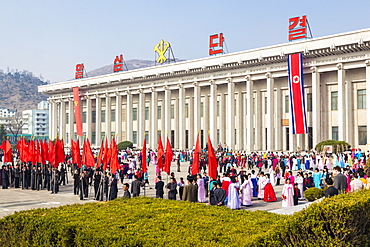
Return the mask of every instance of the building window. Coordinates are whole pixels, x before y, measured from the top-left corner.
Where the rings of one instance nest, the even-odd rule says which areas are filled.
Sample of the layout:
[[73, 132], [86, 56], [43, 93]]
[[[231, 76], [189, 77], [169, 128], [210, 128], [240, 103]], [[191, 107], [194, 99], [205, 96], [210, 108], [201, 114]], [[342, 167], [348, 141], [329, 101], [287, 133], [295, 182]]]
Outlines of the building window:
[[69, 124], [69, 113], [66, 113], [66, 124]]
[[338, 93], [336, 90], [335, 92], [331, 92], [331, 110], [338, 110]]
[[265, 114], [267, 114], [267, 97], [263, 98], [265, 99], [265, 104], [264, 102], [265, 106]]
[[366, 89], [361, 89], [363, 90], [357, 90], [357, 109], [366, 109]]
[[217, 142], [219, 145], [220, 141], [220, 131], [221, 130], [217, 129]]
[[255, 105], [255, 103], [256, 99], [254, 97], [252, 101], [253, 103], [252, 110], [252, 114], [254, 114], [255, 110], [256, 103]]
[[92, 123], [96, 123], [96, 111], [92, 111]]
[[161, 106], [158, 106], [157, 109], [157, 118], [160, 119], [161, 119]]
[[236, 116], [236, 115], [237, 109], [236, 111], [237, 107], [237, 102], [235, 98], [234, 103], [234, 116]]
[[359, 145], [366, 145], [367, 143], [367, 126], [358, 126], [358, 136], [359, 140], [358, 138]]
[[111, 112], [111, 122], [115, 122], [116, 120], [116, 114], [115, 116], [116, 112], [115, 109], [112, 109]]
[[101, 138], [104, 139], [105, 137], [105, 132], [101, 132]]
[[133, 131], [133, 143], [136, 144], [137, 144], [137, 131]]
[[312, 93], [308, 93], [307, 96], [307, 111], [310, 112], [312, 111]]
[[189, 116], [189, 105], [187, 102], [185, 105], [185, 117], [188, 118]]
[[203, 117], [204, 115], [204, 102], [200, 102], [200, 117]]
[[285, 104], [284, 102], [285, 108], [285, 113], [289, 113], [290, 102], [289, 101], [289, 95], [285, 95]]
[[149, 107], [145, 107], [145, 120], [149, 120]]
[[102, 110], [101, 113], [101, 122], [105, 122], [105, 110]]
[[174, 119], [175, 117], [175, 108], [173, 104], [171, 106], [171, 119]]
[[96, 132], [92, 132], [92, 139], [91, 137], [92, 141], [91, 139], [92, 144], [96, 144]]
[[133, 108], [132, 110], [133, 116], [133, 121], [136, 121], [137, 119], [137, 108]]
[[145, 131], [145, 137], [146, 143], [149, 143], [149, 131]]
[[338, 126], [332, 126], [332, 140], [338, 141], [339, 139], [339, 135]]
[[234, 145], [238, 144], [237, 143], [237, 129], [234, 129]]
[[87, 116], [86, 112], [83, 112], [82, 117], [82, 122], [85, 123], [86, 123], [86, 114]]
[[112, 139], [115, 138], [115, 132], [111, 132], [111, 137]]
[[217, 101], [217, 117], [221, 116], [220, 115], [220, 101]]

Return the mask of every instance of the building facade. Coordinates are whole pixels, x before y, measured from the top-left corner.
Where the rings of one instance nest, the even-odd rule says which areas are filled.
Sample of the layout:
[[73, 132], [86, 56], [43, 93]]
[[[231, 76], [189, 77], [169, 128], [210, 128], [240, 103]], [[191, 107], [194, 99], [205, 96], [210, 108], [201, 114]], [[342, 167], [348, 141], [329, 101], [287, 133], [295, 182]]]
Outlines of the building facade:
[[[72, 87], [80, 87], [80, 92], [84, 135], [94, 144], [99, 146], [104, 136], [115, 137], [117, 141], [132, 140], [136, 146], [141, 147], [145, 137], [151, 148], [156, 148], [159, 135], [164, 140], [168, 135], [173, 147], [180, 149], [192, 148], [199, 132], [203, 147], [209, 134], [213, 143], [226, 143], [231, 149], [252, 151], [257, 150], [298, 150], [310, 149], [320, 141], [331, 139], [347, 141], [353, 146], [362, 147], [370, 142], [370, 131], [368, 125], [370, 121], [370, 101], [366, 99], [370, 86], [370, 29], [356, 31], [277, 45], [194, 60], [82, 79], [40, 86], [38, 91], [49, 95], [50, 110], [50, 138], [63, 137], [68, 144], [75, 134]], [[299, 52], [303, 53], [306, 110], [309, 133], [300, 135], [291, 134], [290, 106], [289, 99], [287, 55]]]
[[36, 137], [48, 137], [49, 135], [49, 115], [48, 102], [46, 101], [41, 101], [38, 105], [38, 109], [36, 110], [26, 110], [22, 111], [22, 117], [24, 121], [24, 125], [22, 127], [22, 134], [29, 135]]

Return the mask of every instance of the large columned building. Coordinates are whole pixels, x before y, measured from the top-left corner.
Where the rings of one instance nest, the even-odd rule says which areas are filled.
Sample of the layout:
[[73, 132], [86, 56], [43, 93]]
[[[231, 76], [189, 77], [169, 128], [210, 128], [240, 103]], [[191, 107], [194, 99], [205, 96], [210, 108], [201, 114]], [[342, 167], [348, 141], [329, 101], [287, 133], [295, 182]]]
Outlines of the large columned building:
[[[303, 150], [313, 148], [318, 142], [329, 139], [348, 141], [354, 147], [364, 147], [370, 140], [370, 109], [370, 100], [366, 100], [370, 85], [370, 29], [366, 29], [323, 37], [282, 44], [194, 60], [128, 71], [40, 86], [38, 91], [49, 95], [50, 111], [50, 135], [52, 139], [57, 137], [62, 138], [69, 144], [76, 131], [73, 110], [73, 87], [79, 87], [82, 111], [83, 133], [97, 147], [105, 136], [114, 137], [119, 141], [131, 140], [137, 147], [141, 146], [145, 137], [150, 148], [156, 148], [159, 135], [164, 140], [168, 136], [174, 148], [183, 149], [193, 148], [198, 132], [203, 146], [209, 134], [214, 144], [221, 143], [235, 150]], [[291, 134], [290, 106], [289, 99], [287, 55], [299, 52], [303, 54], [305, 97], [307, 113], [308, 134], [296, 135]]]

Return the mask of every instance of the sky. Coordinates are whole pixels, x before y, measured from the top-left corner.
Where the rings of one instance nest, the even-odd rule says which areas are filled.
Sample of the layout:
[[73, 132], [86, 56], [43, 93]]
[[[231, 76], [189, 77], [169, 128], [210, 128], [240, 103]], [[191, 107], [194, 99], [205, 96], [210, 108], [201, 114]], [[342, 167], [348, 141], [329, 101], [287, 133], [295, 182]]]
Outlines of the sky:
[[27, 70], [52, 82], [59, 82], [69, 80], [74, 77], [75, 65], [83, 62], [87, 71], [111, 64], [116, 55], [123, 54], [126, 60], [137, 59], [154, 60], [155, 55], [152, 47], [162, 39], [170, 42], [176, 58], [189, 60], [208, 56], [209, 35], [223, 32], [229, 53], [288, 42], [287, 41], [288, 18], [298, 16], [307, 15], [314, 37], [318, 37], [366, 28], [370, 28], [370, 0], [354, 0], [350, 1], [338, 0], [310, 0], [293, 1], [283, 0], [241, 1], [231, 0], [187, 0], [183, 1], [173, 0], [136, 0], [132, 1], [120, 0], [81, 0], [77, 1], [65, 0], [3, 0], [0, 4], [0, 69]]

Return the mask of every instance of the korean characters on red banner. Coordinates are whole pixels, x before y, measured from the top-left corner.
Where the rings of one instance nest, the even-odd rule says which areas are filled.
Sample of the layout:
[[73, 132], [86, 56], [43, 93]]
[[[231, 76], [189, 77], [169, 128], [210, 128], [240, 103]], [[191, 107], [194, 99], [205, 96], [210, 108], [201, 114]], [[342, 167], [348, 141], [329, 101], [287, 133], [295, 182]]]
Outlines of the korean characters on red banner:
[[224, 40], [223, 33], [218, 34], [212, 35], [210, 36], [209, 45], [209, 55], [222, 54], [223, 52], [223, 46]]
[[289, 31], [288, 40], [290, 41], [305, 38], [307, 37], [307, 23], [306, 16], [301, 16], [303, 17], [294, 17], [289, 19]]
[[77, 64], [76, 67], [75, 79], [78, 79], [83, 78], [84, 65], [82, 62], [81, 64]]
[[116, 56], [115, 60], [114, 61], [114, 66], [113, 70], [114, 72], [118, 72], [123, 70], [123, 55], [121, 54], [120, 56]]

